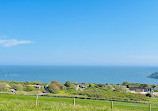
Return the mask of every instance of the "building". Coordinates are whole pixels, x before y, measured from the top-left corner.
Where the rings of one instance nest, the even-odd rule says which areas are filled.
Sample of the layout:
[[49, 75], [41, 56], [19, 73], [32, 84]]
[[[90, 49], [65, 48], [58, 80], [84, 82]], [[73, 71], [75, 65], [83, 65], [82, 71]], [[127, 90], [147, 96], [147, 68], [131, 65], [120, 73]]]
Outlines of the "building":
[[39, 85], [26, 85], [28, 86], [32, 86], [37, 89], [42, 89], [43, 86]]
[[144, 87], [143, 88], [139, 87], [129, 87], [129, 90], [133, 93], [151, 93], [153, 89], [152, 88]]
[[80, 84], [82, 85], [77, 85], [76, 88], [76, 90], [82, 90], [82, 91], [86, 88], [84, 84]]

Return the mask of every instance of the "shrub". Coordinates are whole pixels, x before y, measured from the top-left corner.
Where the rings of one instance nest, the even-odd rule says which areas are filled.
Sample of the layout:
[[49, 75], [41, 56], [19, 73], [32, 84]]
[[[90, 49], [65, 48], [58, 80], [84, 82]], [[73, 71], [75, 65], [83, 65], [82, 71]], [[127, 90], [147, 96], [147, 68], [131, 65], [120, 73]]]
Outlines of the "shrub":
[[66, 87], [71, 87], [72, 85], [73, 84], [69, 81], [65, 81], [67, 82], [64, 84]]
[[55, 93], [56, 94], [60, 92], [61, 90], [65, 90], [66, 88], [63, 84], [58, 81], [53, 81], [49, 84], [48, 89], [51, 93]]
[[27, 92], [32, 91], [36, 89], [32, 86], [26, 86], [25, 88], [24, 86], [24, 91], [29, 91]]
[[18, 90], [24, 89], [23, 88], [23, 86], [19, 84], [15, 84], [11, 86], [11, 89], [13, 89], [17, 91]]
[[50, 84], [48, 88], [51, 93], [58, 94], [60, 92], [60, 88], [56, 85], [52, 83], [53, 84]]
[[0, 83], [0, 91], [5, 91], [9, 89], [7, 88], [5, 83]]

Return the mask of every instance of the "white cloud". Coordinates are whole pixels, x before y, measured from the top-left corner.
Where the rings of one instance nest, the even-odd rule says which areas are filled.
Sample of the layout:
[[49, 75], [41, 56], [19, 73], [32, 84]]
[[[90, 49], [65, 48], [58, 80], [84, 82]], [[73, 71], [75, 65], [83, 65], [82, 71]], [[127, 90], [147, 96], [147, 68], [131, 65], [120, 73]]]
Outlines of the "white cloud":
[[22, 41], [14, 39], [6, 39], [4, 40], [0, 40], [0, 46], [5, 47], [9, 47], [21, 44], [29, 44], [33, 42], [31, 41], [23, 41], [25, 40]]

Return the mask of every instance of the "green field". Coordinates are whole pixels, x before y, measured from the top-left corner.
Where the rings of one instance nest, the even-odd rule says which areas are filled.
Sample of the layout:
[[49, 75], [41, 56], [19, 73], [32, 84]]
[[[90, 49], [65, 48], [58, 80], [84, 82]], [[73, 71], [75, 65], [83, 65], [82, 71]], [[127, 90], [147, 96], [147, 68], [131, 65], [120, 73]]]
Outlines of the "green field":
[[[0, 94], [0, 111], [39, 111], [43, 110], [48, 111], [111, 111], [111, 103], [110, 101], [100, 100], [92, 100], [80, 99], [76, 99], [76, 105], [74, 108], [73, 103], [73, 98], [67, 98], [49, 97], [45, 97], [39, 96], [38, 99], [38, 103], [37, 107], [35, 104], [36, 98], [35, 96], [28, 96], [16, 95]], [[149, 111], [149, 104], [130, 103], [122, 102], [115, 102], [114, 100], [114, 111]], [[158, 99], [154, 98], [156, 99], [151, 99], [151, 101], [149, 101], [153, 104], [152, 107], [152, 111], [158, 111], [158, 105], [155, 104], [158, 102]]]

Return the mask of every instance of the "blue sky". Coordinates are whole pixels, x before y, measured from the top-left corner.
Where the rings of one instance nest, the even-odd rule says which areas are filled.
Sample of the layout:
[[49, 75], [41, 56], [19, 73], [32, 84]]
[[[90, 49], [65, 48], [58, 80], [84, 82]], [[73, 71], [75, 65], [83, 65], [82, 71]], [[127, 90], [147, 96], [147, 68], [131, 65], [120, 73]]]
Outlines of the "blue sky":
[[0, 3], [0, 64], [3, 65], [128, 65], [155, 66], [158, 62], [158, 30], [158, 0], [24, 0], [1, 0]]

